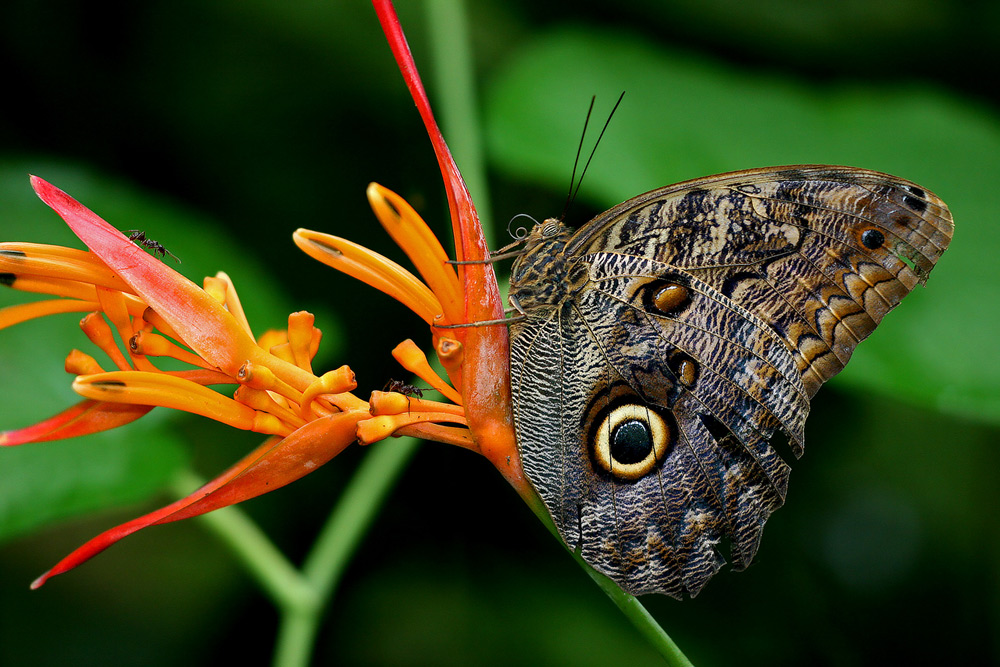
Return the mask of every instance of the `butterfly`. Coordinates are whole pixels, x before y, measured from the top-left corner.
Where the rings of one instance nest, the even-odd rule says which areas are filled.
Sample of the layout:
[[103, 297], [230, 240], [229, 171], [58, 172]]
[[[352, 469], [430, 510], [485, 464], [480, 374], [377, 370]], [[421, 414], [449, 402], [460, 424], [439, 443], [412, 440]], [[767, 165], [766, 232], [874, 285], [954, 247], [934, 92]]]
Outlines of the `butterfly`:
[[855, 168], [807, 165], [756, 169], [701, 178], [652, 191], [615, 206], [575, 231], [553, 218], [535, 225], [511, 271], [510, 301], [522, 314], [511, 322], [511, 383], [515, 429], [524, 472], [546, 506], [565, 544], [630, 593], [697, 594], [728, 557], [735, 570], [747, 567], [756, 553], [765, 521], [785, 501], [791, 461], [803, 454], [805, 421], [813, 394], [847, 363], [855, 347], [914, 286], [923, 283], [952, 238], [953, 220], [946, 205], [927, 189], [894, 176]]

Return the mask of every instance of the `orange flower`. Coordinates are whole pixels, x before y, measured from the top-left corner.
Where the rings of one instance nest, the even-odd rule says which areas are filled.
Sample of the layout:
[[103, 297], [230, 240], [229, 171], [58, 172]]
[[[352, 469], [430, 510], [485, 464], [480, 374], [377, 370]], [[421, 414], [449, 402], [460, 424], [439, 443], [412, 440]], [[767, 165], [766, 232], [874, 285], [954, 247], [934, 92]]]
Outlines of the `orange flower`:
[[[355, 374], [346, 366], [317, 376], [310, 365], [322, 337], [308, 312], [290, 314], [287, 329], [254, 337], [233, 284], [223, 272], [197, 286], [151, 255], [70, 196], [41, 179], [31, 177], [36, 193], [65, 220], [90, 251], [27, 243], [0, 243], [0, 273], [10, 287], [60, 298], [0, 309], [0, 328], [45, 315], [69, 312], [89, 313], [80, 323], [87, 337], [111, 358], [117, 370], [106, 371], [91, 357], [74, 349], [66, 359], [66, 369], [77, 376], [72, 386], [86, 400], [41, 424], [0, 434], [0, 447], [65, 438], [122, 426], [143, 416], [155, 405], [181, 409], [270, 436], [262, 445], [214, 480], [183, 499], [96, 536], [35, 581], [33, 587], [86, 561], [118, 540], [146, 526], [188, 518], [278, 489], [323, 465], [356, 440], [366, 445], [393, 435], [412, 435], [472, 449], [485, 455], [535, 509], [541, 507], [521, 472], [511, 421], [507, 329], [502, 325], [446, 327], [503, 319], [503, 306], [492, 266], [486, 263], [453, 265], [427, 225], [402, 198], [374, 183], [367, 194], [378, 219], [414, 264], [422, 280], [389, 259], [341, 238], [299, 229], [293, 239], [308, 254], [375, 287], [404, 303], [431, 326], [434, 348], [452, 384], [436, 375], [415, 343], [405, 340], [392, 353], [401, 364], [453, 402], [442, 403], [390, 392], [373, 392], [367, 402], [355, 395]], [[468, 191], [435, 122], [391, 3], [377, 0], [373, 4], [428, 131], [443, 175], [452, 217], [458, 261], [486, 260], [488, 253]], [[188, 370], [164, 371], [154, 361], [164, 356], [189, 364]], [[236, 387], [230, 396], [207, 385]], [[118, 349], [115, 332], [127, 349]]]

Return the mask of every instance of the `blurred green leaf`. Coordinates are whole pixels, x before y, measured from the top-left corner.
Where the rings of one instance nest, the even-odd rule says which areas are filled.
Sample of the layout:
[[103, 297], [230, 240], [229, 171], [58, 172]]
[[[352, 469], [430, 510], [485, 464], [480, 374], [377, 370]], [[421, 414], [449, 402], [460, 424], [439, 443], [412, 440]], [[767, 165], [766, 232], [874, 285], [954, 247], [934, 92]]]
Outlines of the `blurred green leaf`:
[[955, 240], [924, 290], [919, 289], [856, 352], [849, 371], [836, 381], [874, 389], [924, 406], [996, 422], [1000, 420], [1000, 356], [989, 353], [1000, 319], [1000, 302], [993, 293], [995, 257], [1000, 256], [1000, 229], [992, 222], [995, 184], [1000, 178], [1000, 124], [984, 109], [930, 86], [884, 82], [819, 85], [750, 69], [738, 69], [698, 56], [653, 46], [633, 34], [596, 30], [566, 29], [539, 36], [498, 72], [487, 90], [486, 116], [489, 147], [494, 164], [515, 178], [565, 189], [590, 95], [597, 95], [596, 118], [598, 126], [623, 88], [627, 95], [601, 145], [580, 191], [580, 197], [604, 208], [662, 185], [715, 173], [771, 165], [810, 163], [845, 164], [893, 173], [925, 185], [949, 203], [956, 220]]
[[[265, 328], [284, 328], [286, 315], [291, 309], [264, 268], [250, 255], [240, 250], [240, 242], [219, 232], [217, 224], [126, 185], [75, 166], [40, 160], [0, 162], [0, 239], [83, 246], [62, 221], [35, 196], [28, 182], [29, 171], [45, 178], [65, 190], [120, 229], [141, 229], [183, 260], [179, 265], [169, 257], [164, 260], [196, 282], [224, 268], [238, 287], [249, 319], [259, 333]], [[0, 539], [6, 539], [58, 519], [143, 500], [166, 487], [187, 458], [181, 438], [164, 425], [172, 413], [159, 408], [137, 422], [123, 428], [83, 438], [0, 449]], [[0, 331], [0, 380], [5, 388], [0, 429], [20, 428], [44, 419], [81, 400], [70, 388], [72, 378], [63, 371], [63, 358], [74, 346], [105, 359], [78, 330], [79, 314], [45, 318]], [[37, 299], [38, 296], [4, 290], [0, 306]], [[327, 326], [326, 348], [338, 338], [334, 327]], [[330, 323], [328, 317], [320, 315], [320, 327]]]

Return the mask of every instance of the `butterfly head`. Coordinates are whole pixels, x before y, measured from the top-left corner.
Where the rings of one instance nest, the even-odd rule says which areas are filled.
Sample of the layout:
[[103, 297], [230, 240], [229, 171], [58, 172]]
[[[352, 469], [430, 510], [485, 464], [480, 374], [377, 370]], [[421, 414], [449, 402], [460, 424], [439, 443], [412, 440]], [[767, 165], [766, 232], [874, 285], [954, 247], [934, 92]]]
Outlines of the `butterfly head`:
[[569, 283], [566, 273], [567, 265], [564, 254], [564, 248], [573, 231], [558, 219], [550, 218], [535, 225], [524, 241], [523, 251], [511, 267], [510, 294], [513, 302], [518, 302], [522, 308], [529, 308], [536, 304], [544, 303], [549, 304], [559, 302]]

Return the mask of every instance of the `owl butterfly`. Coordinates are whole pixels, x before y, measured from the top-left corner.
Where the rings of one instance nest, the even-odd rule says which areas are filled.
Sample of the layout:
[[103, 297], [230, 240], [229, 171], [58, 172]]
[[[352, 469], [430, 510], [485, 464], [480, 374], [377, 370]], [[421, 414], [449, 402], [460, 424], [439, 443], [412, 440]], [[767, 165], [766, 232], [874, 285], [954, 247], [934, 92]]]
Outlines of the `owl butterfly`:
[[847, 363], [855, 347], [916, 284], [923, 282], [951, 240], [954, 222], [941, 199], [910, 182], [886, 174], [846, 167], [799, 166], [750, 170], [708, 177], [655, 190], [619, 204], [574, 232], [555, 219], [536, 225], [512, 269], [510, 300], [525, 316], [511, 323], [511, 381], [516, 435], [525, 473], [547, 507], [564, 542], [630, 593], [696, 594], [729, 557], [735, 569], [745, 569], [757, 551], [766, 518], [785, 500], [791, 457], [803, 454], [803, 428], [812, 395]]

